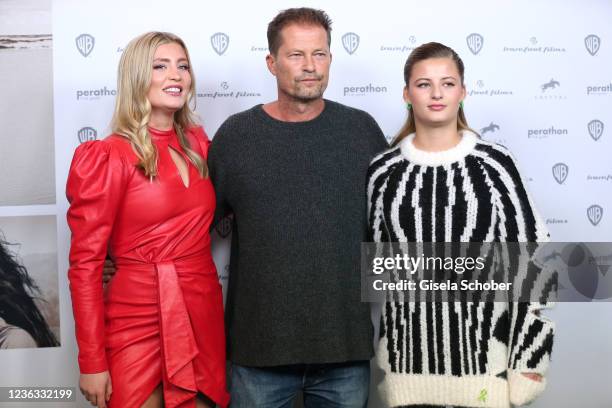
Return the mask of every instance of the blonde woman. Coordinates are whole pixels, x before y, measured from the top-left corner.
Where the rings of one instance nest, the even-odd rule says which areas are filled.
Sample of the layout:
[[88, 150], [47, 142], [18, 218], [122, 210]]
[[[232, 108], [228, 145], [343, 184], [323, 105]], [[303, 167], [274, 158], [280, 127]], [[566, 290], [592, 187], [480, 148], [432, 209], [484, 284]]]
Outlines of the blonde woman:
[[[208, 176], [206, 161], [209, 142], [202, 128], [196, 125], [189, 103], [194, 99], [195, 87], [189, 56], [183, 40], [170, 33], [150, 32], [131, 40], [121, 58], [118, 71], [118, 92], [112, 125], [113, 133], [103, 140], [84, 143], [75, 152], [67, 183], [67, 195], [70, 205], [67, 216], [72, 233], [69, 276], [79, 353], [80, 387], [87, 400], [97, 407], [187, 407], [226, 406], [229, 398], [225, 387], [225, 346], [221, 289], [210, 251], [209, 228], [215, 208], [214, 190]], [[102, 285], [103, 264], [108, 249], [118, 270], [104, 292]]]

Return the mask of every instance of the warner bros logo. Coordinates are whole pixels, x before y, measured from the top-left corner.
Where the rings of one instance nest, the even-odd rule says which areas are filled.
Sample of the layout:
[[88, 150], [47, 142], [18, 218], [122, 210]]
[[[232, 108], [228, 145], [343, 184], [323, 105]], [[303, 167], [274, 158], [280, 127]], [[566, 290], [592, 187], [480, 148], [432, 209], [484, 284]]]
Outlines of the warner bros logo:
[[224, 239], [231, 233], [233, 224], [233, 218], [230, 216], [226, 216], [219, 221], [215, 227], [215, 229], [219, 236]]
[[552, 171], [554, 179], [556, 180], [558, 184], [563, 184], [564, 182], [567, 178], [569, 170], [569, 167], [564, 163], [557, 163], [552, 167]]
[[591, 205], [587, 210], [587, 216], [589, 220], [593, 226], [597, 226], [600, 222], [603, 216], [603, 208], [599, 205], [594, 204], [596, 205]]
[[587, 50], [590, 54], [591, 56], [595, 56], [599, 50], [601, 43], [601, 38], [596, 35], [592, 34], [587, 36], [584, 40], [585, 46]]
[[360, 41], [360, 37], [356, 34], [352, 32], [348, 32], [342, 36], [342, 43], [344, 48], [347, 52], [350, 56], [351, 55], [358, 49]]
[[97, 136], [97, 132], [94, 128], [90, 127], [82, 127], [78, 132], [78, 138], [80, 143], [86, 143], [84, 142], [96, 140]]
[[591, 121], [588, 124], [588, 130], [589, 134], [594, 141], [598, 141], [602, 135], [604, 130], [604, 123], [601, 121], [596, 119]]
[[77, 49], [83, 57], [87, 57], [92, 51], [94, 47], [95, 43], [95, 38], [88, 34], [80, 34], [75, 40]]
[[479, 53], [482, 50], [484, 42], [484, 37], [481, 35], [477, 33], [473, 33], [469, 35], [468, 35], [466, 39], [469, 50], [475, 55]]
[[224, 33], [219, 32], [214, 34], [210, 37], [211, 44], [215, 52], [220, 56], [224, 54], [227, 49], [229, 45], [229, 36]]

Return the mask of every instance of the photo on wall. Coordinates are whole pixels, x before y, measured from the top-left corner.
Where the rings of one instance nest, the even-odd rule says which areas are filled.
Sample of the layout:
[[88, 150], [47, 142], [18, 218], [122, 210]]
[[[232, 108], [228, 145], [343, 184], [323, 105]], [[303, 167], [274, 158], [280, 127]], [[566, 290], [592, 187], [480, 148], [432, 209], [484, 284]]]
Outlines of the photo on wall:
[[17, 217], [0, 217], [0, 349], [51, 347], [60, 346], [60, 329], [58, 283], [56, 223], [55, 216], [19, 216]]
[[51, 0], [4, 1], [0, 2], [0, 86], [2, 90], [0, 101], [0, 126], [2, 130], [0, 134], [0, 182], [2, 188], [0, 195], [0, 206], [44, 205], [55, 204], [54, 122], [53, 117], [53, 87], [51, 17]]

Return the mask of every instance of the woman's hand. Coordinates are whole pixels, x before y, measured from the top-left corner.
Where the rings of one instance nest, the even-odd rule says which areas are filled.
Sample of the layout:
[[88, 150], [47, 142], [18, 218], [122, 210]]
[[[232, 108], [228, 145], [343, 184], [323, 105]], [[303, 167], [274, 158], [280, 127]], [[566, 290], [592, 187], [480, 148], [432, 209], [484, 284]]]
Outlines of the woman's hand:
[[522, 375], [534, 381], [538, 382], [542, 382], [542, 377], [540, 374], [534, 373], [522, 373]]
[[87, 400], [94, 406], [101, 408], [107, 408], [107, 402], [110, 398], [112, 391], [112, 386], [110, 376], [108, 371], [104, 371], [104, 372], [92, 374], [81, 374], [80, 377], [79, 386], [81, 391]]

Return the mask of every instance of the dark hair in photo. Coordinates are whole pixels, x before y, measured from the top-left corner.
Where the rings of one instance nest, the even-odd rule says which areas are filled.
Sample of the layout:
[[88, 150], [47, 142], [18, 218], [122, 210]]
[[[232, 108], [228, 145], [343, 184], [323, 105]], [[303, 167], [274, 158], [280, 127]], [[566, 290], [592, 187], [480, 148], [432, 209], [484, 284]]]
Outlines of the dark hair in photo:
[[282, 43], [281, 33], [282, 29], [291, 24], [320, 26], [326, 30], [328, 39], [328, 47], [331, 43], [331, 19], [324, 11], [310, 8], [303, 7], [301, 8], [291, 8], [282, 11], [269, 23], [267, 33], [269, 51], [272, 55], [276, 55]]
[[0, 316], [9, 324], [20, 328], [28, 332], [36, 342], [39, 347], [52, 347], [60, 345], [34, 301], [40, 293], [40, 289], [29, 275], [25, 267], [18, 262], [8, 249], [9, 243], [5, 242], [0, 232]]

